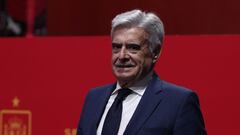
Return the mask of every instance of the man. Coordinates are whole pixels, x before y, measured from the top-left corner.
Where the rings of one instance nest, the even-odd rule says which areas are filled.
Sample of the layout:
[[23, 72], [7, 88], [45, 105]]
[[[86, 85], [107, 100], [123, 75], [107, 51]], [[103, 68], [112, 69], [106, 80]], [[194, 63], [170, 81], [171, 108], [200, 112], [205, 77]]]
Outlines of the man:
[[164, 81], [159, 78], [154, 71], [154, 67], [159, 57], [163, 43], [164, 31], [162, 22], [154, 13], [146, 13], [139, 10], [134, 10], [117, 15], [114, 19], [113, 18], [111, 35], [112, 39], [112, 69], [117, 81], [115, 84], [108, 85], [96, 88], [90, 91], [86, 98], [76, 135], [151, 135], [206, 135], [203, 118], [200, 109], [197, 95], [193, 92], [185, 88], [174, 85]]

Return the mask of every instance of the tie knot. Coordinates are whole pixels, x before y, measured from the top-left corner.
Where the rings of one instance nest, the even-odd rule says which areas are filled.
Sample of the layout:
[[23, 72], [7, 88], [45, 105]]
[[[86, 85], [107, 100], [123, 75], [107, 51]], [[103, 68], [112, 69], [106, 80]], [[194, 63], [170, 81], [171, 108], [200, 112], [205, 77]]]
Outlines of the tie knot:
[[132, 90], [131, 90], [127, 88], [123, 88], [118, 90], [118, 94], [116, 98], [116, 100], [118, 100], [123, 101], [130, 93], [131, 95]]

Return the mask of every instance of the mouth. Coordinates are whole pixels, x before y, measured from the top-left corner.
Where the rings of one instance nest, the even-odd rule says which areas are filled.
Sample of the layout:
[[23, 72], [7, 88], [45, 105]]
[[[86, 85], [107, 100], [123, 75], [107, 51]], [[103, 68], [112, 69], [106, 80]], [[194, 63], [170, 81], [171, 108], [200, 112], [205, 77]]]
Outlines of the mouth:
[[115, 67], [115, 72], [123, 74], [124, 73], [128, 73], [132, 71], [135, 67], [135, 65], [127, 64], [129, 65], [121, 65], [123, 64], [120, 65], [118, 64], [113, 66]]
[[115, 64], [115, 67], [120, 68], [128, 68], [135, 67], [135, 65], [129, 64], [126, 65], [122, 64]]

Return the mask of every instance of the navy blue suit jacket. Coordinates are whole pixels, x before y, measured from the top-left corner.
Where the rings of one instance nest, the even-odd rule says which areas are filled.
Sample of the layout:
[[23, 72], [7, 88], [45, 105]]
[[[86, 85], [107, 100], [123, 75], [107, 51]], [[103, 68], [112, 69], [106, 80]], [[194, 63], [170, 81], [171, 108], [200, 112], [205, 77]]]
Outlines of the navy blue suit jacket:
[[[174, 85], [159, 79], [156, 74], [154, 75], [138, 105], [123, 135], [205, 135], [207, 134], [205, 129], [204, 122], [200, 109], [198, 98], [196, 94], [192, 91], [185, 88]], [[115, 84], [105, 86], [96, 88], [90, 91], [86, 98], [84, 106], [82, 111], [80, 120], [77, 131], [77, 135], [96, 135], [96, 131], [100, 120], [103, 113], [106, 105], [110, 96], [116, 85]]]

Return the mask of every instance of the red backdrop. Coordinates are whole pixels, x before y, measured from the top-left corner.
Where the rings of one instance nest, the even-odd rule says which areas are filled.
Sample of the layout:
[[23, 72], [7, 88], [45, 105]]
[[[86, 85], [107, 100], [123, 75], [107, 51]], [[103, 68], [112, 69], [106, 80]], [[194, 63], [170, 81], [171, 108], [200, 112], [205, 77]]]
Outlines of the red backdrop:
[[239, 26], [240, 22], [240, 7], [239, 9], [240, 1], [238, 0], [100, 0], [96, 1], [80, 0], [58, 0], [56, 5], [56, 1], [50, 0], [48, 3], [48, 12], [49, 10], [48, 18], [48, 31], [50, 35], [104, 35], [109, 34], [111, 22], [112, 19], [115, 15], [125, 11], [131, 10], [136, 8], [154, 12], [158, 14], [163, 21], [165, 25], [165, 29], [167, 34], [240, 34], [240, 28]]
[[[24, 38], [10, 38], [0, 39], [0, 111], [5, 109], [12, 110], [29, 110], [32, 114], [32, 135], [46, 135], [50, 134], [61, 135], [68, 135], [71, 130], [76, 128], [84, 99], [89, 88], [95, 87], [104, 84], [114, 82], [114, 77], [112, 76], [110, 62], [111, 51], [110, 44], [110, 38], [105, 36], [99, 37], [64, 37]], [[167, 36], [165, 42], [162, 55], [157, 65], [156, 70], [163, 79], [192, 89], [198, 93], [208, 132], [209, 135], [233, 135], [238, 133], [238, 127], [240, 119], [239, 99], [240, 89], [239, 83], [240, 69], [239, 59], [240, 55], [240, 36]], [[17, 96], [20, 100], [19, 107], [12, 108], [12, 99]]]
[[82, 0], [57, 0], [59, 1], [51, 0], [7, 0], [7, 10], [9, 15], [15, 20], [26, 22], [27, 16], [27, 1], [33, 1], [35, 4], [35, 9], [33, 12], [37, 15], [47, 7], [48, 15], [47, 21], [48, 25], [48, 31], [50, 35], [104, 35], [109, 34], [111, 21], [116, 14], [129, 10], [136, 9], [136, 8], [154, 12], [158, 14], [164, 22], [167, 35], [168, 34], [240, 34], [240, 28], [239, 26], [240, 22], [240, 7], [239, 9], [240, 1], [238, 0], [185, 0], [181, 1], [171, 0], [109, 0], [94, 1]]

